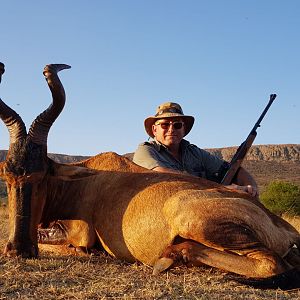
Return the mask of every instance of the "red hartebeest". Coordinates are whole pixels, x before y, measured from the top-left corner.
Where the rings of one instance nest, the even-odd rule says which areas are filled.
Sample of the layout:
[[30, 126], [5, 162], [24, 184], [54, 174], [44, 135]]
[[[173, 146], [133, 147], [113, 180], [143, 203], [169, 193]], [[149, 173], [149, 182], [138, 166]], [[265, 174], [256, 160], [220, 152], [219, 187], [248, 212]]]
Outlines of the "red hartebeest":
[[[130, 262], [139, 261], [153, 266], [155, 275], [177, 263], [184, 263], [195, 266], [204, 264], [242, 275], [256, 283], [287, 289], [300, 287], [299, 255], [300, 235], [291, 225], [268, 211], [262, 204], [243, 193], [229, 190], [218, 184], [187, 175], [160, 173], [147, 170], [134, 164], [125, 158], [113, 153], [102, 154], [77, 164], [69, 165], [57, 163], [47, 157], [47, 138], [49, 129], [64, 107], [65, 101], [65, 92], [56, 72], [69, 67], [69, 65], [47, 65], [43, 71], [52, 94], [53, 102], [47, 109], [36, 118], [27, 132], [21, 117], [1, 100], [0, 105], [0, 117], [8, 129], [10, 138], [10, 145], [6, 160], [0, 164], [0, 174], [7, 184], [9, 207], [9, 238], [4, 253], [9, 256], [38, 257], [38, 237], [42, 243], [70, 244], [80, 249], [91, 249], [98, 241], [110, 255]], [[38, 225], [43, 227], [51, 225], [53, 227], [38, 230]], [[1, 76], [4, 72], [3, 63], [0, 67]]]

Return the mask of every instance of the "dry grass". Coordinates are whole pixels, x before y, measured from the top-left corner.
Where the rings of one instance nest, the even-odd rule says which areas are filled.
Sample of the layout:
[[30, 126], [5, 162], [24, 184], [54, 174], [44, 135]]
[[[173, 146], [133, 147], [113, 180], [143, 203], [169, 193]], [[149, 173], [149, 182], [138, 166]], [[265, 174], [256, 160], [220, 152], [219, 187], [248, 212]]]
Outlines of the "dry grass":
[[283, 218], [293, 226], [300, 232], [300, 217], [298, 216], [294, 216], [284, 215]]
[[[184, 267], [176, 268], [159, 276], [151, 276], [151, 268], [138, 264], [125, 264], [106, 255], [83, 257], [55, 255], [41, 251], [39, 259], [24, 260], [20, 259], [9, 259], [3, 256], [0, 257], [0, 299], [204, 299], [225, 299], [229, 300], [242, 299], [300, 299], [300, 291], [286, 292], [278, 290], [260, 290], [247, 287], [225, 279], [223, 272], [209, 268], [194, 268], [188, 269]], [[0, 247], [3, 249], [7, 236], [7, 208], [0, 208]], [[293, 218], [294, 225], [300, 231], [300, 219]]]

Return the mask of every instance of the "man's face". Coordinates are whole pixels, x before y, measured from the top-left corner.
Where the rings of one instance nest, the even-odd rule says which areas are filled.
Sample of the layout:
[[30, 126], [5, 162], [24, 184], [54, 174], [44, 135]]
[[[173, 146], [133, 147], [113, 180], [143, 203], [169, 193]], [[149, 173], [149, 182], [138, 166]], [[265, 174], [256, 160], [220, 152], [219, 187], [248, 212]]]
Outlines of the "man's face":
[[153, 126], [152, 124], [152, 130], [156, 140], [168, 147], [172, 146], [173, 145], [179, 145], [184, 136], [185, 132], [184, 124], [181, 118], [168, 118], [166, 119], [161, 119], [157, 120]]

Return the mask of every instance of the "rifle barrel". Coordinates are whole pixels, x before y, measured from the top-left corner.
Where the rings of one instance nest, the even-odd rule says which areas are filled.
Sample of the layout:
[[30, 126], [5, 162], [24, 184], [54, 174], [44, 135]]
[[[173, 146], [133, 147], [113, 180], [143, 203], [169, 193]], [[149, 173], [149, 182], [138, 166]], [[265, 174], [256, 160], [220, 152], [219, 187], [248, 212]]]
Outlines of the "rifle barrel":
[[256, 131], [257, 128], [260, 127], [260, 124], [262, 120], [266, 114], [273, 102], [277, 96], [276, 94], [271, 94], [270, 97], [270, 99], [268, 103], [258, 120], [251, 131], [251, 132]]
[[233, 179], [242, 163], [249, 150], [252, 145], [255, 138], [257, 134], [256, 129], [259, 127], [262, 120], [275, 99], [277, 95], [275, 94], [270, 94], [270, 99], [267, 105], [252, 129], [249, 134], [245, 141], [240, 145], [233, 157], [229, 165], [229, 168], [223, 178], [221, 182], [223, 184], [228, 185], [226, 184], [231, 184]]

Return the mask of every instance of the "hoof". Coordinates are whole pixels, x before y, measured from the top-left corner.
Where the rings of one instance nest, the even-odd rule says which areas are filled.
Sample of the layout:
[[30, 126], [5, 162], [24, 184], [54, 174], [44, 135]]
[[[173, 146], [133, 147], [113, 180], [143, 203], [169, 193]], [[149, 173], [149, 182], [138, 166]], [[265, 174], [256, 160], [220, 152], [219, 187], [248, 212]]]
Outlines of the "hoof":
[[50, 65], [46, 65], [44, 69], [43, 73], [46, 77], [49, 74], [55, 74], [62, 70], [66, 69], [70, 69], [72, 67], [66, 64], [48, 64]]
[[30, 244], [26, 245], [21, 248], [17, 249], [12, 243], [8, 242], [5, 247], [4, 251], [4, 255], [11, 258], [19, 257], [24, 258], [34, 258], [38, 257], [39, 254], [38, 247], [32, 244]]
[[152, 275], [157, 275], [162, 272], [169, 268], [174, 262], [174, 260], [170, 258], [162, 257], [155, 262], [153, 270]]

